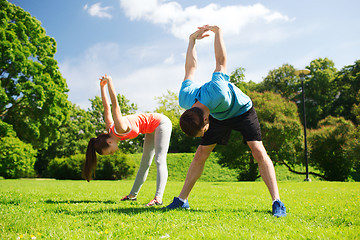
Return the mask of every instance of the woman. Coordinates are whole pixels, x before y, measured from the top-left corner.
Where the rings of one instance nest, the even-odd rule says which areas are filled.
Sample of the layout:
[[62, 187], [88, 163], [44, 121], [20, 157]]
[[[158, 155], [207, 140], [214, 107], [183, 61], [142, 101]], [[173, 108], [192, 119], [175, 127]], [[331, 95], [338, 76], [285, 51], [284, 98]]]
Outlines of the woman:
[[[94, 171], [96, 167], [97, 160], [96, 153], [103, 155], [113, 154], [118, 148], [118, 142], [123, 140], [136, 138], [140, 133], [145, 134], [143, 149], [143, 153], [139, 169], [132, 189], [129, 195], [125, 196], [121, 201], [130, 200], [136, 200], [137, 195], [142, 185], [146, 180], [150, 166], [154, 156], [157, 167], [157, 186], [155, 196], [146, 206], [162, 205], [162, 199], [166, 184], [168, 175], [166, 159], [172, 128], [172, 122], [165, 116], [158, 113], [147, 113], [122, 116], [111, 77], [106, 75], [100, 78], [101, 95], [104, 108], [104, 114], [107, 133], [102, 133], [96, 138], [92, 138], [89, 142], [86, 154], [86, 159], [84, 167], [84, 176], [87, 181], [91, 180]], [[110, 111], [110, 105], [106, 93], [106, 85], [108, 86], [108, 90], [112, 106]]]

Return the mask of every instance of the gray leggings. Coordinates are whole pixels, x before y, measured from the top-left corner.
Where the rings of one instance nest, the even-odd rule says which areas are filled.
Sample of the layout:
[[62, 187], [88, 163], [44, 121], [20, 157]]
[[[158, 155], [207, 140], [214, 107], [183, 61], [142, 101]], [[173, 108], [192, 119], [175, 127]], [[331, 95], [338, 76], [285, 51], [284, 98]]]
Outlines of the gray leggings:
[[155, 155], [155, 160], [157, 167], [157, 184], [155, 196], [162, 199], [167, 181], [168, 175], [167, 164], [166, 160], [172, 128], [172, 124], [169, 118], [163, 115], [160, 123], [153, 133], [145, 134], [143, 149], [143, 153], [140, 165], [136, 177], [135, 181], [130, 194], [137, 196], [137, 195], [146, 179], [149, 171], [150, 166]]

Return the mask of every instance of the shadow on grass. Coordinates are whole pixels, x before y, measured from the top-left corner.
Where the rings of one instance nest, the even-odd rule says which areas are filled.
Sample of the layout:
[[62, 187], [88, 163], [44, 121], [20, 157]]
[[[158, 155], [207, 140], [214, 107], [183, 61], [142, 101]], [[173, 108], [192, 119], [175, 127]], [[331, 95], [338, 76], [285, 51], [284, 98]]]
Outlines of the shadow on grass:
[[87, 203], [91, 203], [108, 204], [116, 204], [117, 202], [118, 201], [106, 200], [108, 201], [94, 200], [61, 200], [57, 201], [55, 200], [47, 200], [43, 202], [49, 204], [72, 204]]
[[[140, 215], [138, 214], [154, 213], [162, 215], [169, 215], [180, 212], [191, 215], [199, 213], [200, 214], [224, 215], [229, 214], [237, 214], [245, 216], [255, 214], [268, 215], [272, 215], [271, 211], [267, 210], [260, 210], [256, 209], [252, 210], [246, 209], [228, 209], [230, 208], [222, 209], [207, 210], [199, 209], [190, 209], [192, 210], [178, 209], [170, 210], [164, 209], [165, 206], [161, 207], [159, 206], [155, 207], [135, 206], [127, 206], [105, 207], [99, 206], [99, 208], [97, 209], [72, 210], [67, 207], [62, 208], [58, 208], [54, 211], [58, 213], [59, 212], [70, 215], [95, 215], [107, 213], [123, 214], [131, 216]], [[73, 201], [75, 202], [104, 203], [103, 201]], [[67, 201], [59, 201], [59, 202], [54, 201], [54, 203], [60, 203], [58, 202], [68, 203]]]

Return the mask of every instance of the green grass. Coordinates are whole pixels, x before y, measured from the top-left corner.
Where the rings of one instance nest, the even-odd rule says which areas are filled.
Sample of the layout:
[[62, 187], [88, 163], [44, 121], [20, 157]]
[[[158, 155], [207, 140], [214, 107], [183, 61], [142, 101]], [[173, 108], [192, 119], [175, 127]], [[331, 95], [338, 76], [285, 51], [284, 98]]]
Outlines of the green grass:
[[[155, 191], [155, 181], [146, 181], [136, 202], [120, 202], [119, 199], [130, 191], [133, 180], [117, 181], [73, 181], [33, 180], [0, 180], [0, 239], [154, 239], [360, 239], [360, 183], [352, 182], [343, 183], [333, 182], [279, 182], [280, 193], [288, 211], [288, 216], [284, 218], [276, 218], [271, 215], [271, 203], [269, 194], [263, 182], [198, 182], [193, 189], [190, 200], [191, 210], [162, 211], [158, 208], [145, 208], [144, 205], [152, 198]], [[181, 189], [183, 182], [170, 181], [167, 185], [164, 202], [168, 204]]]

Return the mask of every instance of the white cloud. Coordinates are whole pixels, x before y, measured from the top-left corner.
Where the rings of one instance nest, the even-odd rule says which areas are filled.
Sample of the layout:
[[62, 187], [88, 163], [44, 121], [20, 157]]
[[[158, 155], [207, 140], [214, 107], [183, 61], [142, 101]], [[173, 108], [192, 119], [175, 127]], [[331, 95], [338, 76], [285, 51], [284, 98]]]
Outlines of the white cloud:
[[89, 6], [86, 4], [83, 9], [87, 11], [91, 16], [93, 16], [101, 18], [107, 18], [111, 19], [112, 17], [112, 15], [108, 13], [108, 10], [112, 8], [113, 7], [101, 7], [101, 3], [99, 2], [100, 3], [96, 3], [90, 6]]
[[146, 57], [146, 64], [142, 64], [144, 57], [137, 53], [145, 52], [149, 49], [157, 49], [157, 46], [137, 46], [131, 49], [124, 49], [118, 43], [98, 43], [88, 49], [82, 54], [75, 58], [68, 59], [59, 63], [59, 66], [63, 76], [66, 80], [70, 90], [69, 95], [69, 100], [84, 109], [90, 108], [90, 102], [88, 99], [100, 96], [99, 81], [99, 77], [105, 73], [109, 74], [113, 78], [116, 91], [123, 95], [133, 103], [137, 104], [139, 108], [139, 112], [150, 111], [154, 111], [157, 106], [155, 98], [167, 93], [167, 90], [177, 92], [183, 79], [183, 61], [175, 65], [175, 57], [172, 53], [165, 61], [156, 61], [150, 60], [155, 58], [154, 53]]
[[187, 39], [189, 34], [195, 30], [197, 26], [200, 26], [204, 24], [215, 24], [220, 26], [224, 29], [224, 34], [231, 35], [239, 35], [245, 27], [252, 24], [268, 24], [278, 22], [288, 22], [294, 20], [279, 12], [273, 11], [261, 4], [247, 5], [249, 6], [237, 5], [227, 6], [223, 7], [217, 4], [212, 3], [202, 8], [195, 6], [196, 5], [184, 8], [176, 1], [169, 2], [161, 0], [120, 0], [120, 4], [126, 15], [132, 20], [145, 20], [155, 24], [164, 26], [176, 37], [182, 39]]
[[171, 54], [169, 57], [164, 60], [164, 63], [167, 64], [172, 64], [176, 61], [175, 60], [174, 54]]

